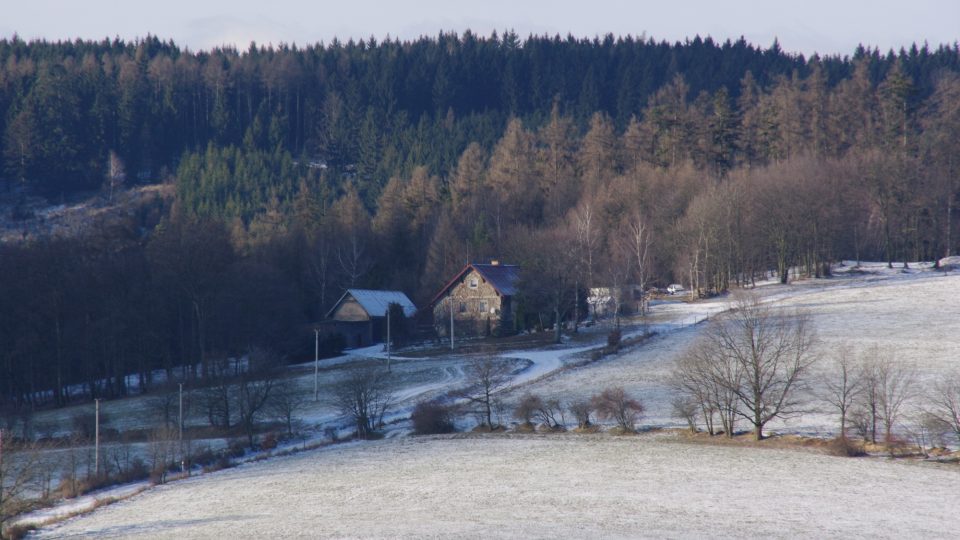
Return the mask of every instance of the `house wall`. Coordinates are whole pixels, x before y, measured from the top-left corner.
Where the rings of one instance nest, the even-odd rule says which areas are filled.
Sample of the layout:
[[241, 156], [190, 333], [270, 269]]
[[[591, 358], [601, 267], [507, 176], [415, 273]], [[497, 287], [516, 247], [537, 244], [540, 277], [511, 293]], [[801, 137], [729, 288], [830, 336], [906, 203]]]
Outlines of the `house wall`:
[[343, 336], [345, 345], [347, 349], [354, 348], [365, 347], [375, 343], [373, 323], [370, 321], [338, 321], [330, 320], [321, 326], [321, 333], [325, 339], [334, 334], [339, 334]]
[[[439, 335], [449, 336], [449, 307], [452, 300], [454, 312], [454, 321], [455, 333], [463, 335], [485, 335], [498, 329], [503, 321], [512, 323], [512, 314], [509, 303], [509, 298], [505, 299], [500, 296], [494, 287], [485, 281], [481, 275], [472, 269], [456, 284], [450, 290], [447, 296], [434, 306], [434, 314], [435, 326]], [[471, 287], [471, 281], [475, 281], [476, 287]]]
[[332, 319], [339, 321], [346, 321], [350, 322], [361, 321], [366, 321], [371, 320], [369, 316], [359, 303], [354, 298], [346, 298], [332, 315]]

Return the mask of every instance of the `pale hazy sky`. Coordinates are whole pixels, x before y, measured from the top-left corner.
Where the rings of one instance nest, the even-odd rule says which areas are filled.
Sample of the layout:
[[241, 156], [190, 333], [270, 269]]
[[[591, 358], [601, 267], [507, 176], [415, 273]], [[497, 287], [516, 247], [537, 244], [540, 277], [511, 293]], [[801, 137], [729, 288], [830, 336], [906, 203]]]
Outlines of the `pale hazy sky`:
[[318, 1], [270, 0], [129, 0], [121, 2], [114, 0], [1, 0], [6, 5], [0, 11], [0, 36], [9, 37], [17, 33], [23, 38], [69, 39], [134, 38], [151, 34], [197, 50], [230, 43], [244, 50], [252, 40], [262, 44], [330, 42], [334, 37], [342, 39], [392, 36], [407, 39], [425, 35], [435, 36], [440, 30], [461, 32], [467, 28], [482, 35], [511, 28], [524, 37], [529, 34], [572, 34], [578, 37], [591, 37], [608, 33], [642, 35], [672, 42], [700, 34], [721, 41], [743, 35], [749, 42], [766, 47], [777, 37], [783, 50], [808, 54], [851, 54], [858, 43], [888, 49], [926, 41], [932, 46], [960, 41], [960, 0], [796, 0], [792, 1], [676, 0], [639, 1], [616, 0], [430, 0], [420, 1], [352, 0]]

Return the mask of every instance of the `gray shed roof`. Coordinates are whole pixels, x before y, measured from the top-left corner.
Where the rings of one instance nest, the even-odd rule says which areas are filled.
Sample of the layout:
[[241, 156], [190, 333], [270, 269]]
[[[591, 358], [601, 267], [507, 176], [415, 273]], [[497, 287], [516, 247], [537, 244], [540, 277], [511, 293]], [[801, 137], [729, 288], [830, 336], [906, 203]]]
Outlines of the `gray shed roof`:
[[410, 299], [402, 291], [392, 291], [357, 289], [348, 289], [341, 298], [340, 298], [327, 314], [328, 319], [332, 315], [339, 306], [348, 295], [354, 298], [367, 313], [370, 317], [381, 317], [385, 316], [390, 303], [397, 303], [403, 308], [405, 317], [411, 317], [416, 313], [417, 309]]

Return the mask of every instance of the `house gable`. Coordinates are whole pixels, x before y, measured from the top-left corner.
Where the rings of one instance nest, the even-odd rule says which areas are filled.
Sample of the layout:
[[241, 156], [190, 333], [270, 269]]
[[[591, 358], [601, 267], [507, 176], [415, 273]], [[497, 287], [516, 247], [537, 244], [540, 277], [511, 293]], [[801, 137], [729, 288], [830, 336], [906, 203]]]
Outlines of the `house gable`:
[[435, 306], [459, 284], [465, 283], [469, 286], [477, 279], [477, 287], [482, 283], [488, 284], [498, 296], [507, 297], [516, 294], [516, 282], [519, 276], [519, 267], [514, 265], [502, 265], [498, 263], [486, 264], [472, 263], [464, 266], [459, 273], [444, 286], [431, 301], [431, 305]]
[[330, 318], [338, 321], [351, 322], [369, 321], [371, 317], [364, 309], [360, 303], [348, 293], [337, 305], [331, 314]]
[[511, 298], [516, 291], [515, 282], [520, 270], [515, 266], [468, 264], [436, 295], [432, 302], [434, 313], [435, 326], [441, 335], [446, 333], [452, 318], [459, 331], [469, 334], [488, 334], [494, 331], [511, 331], [515, 305]]
[[416, 314], [416, 308], [406, 295], [399, 291], [384, 291], [360, 289], [348, 289], [327, 314], [327, 318], [342, 321], [364, 321], [379, 317], [384, 317], [391, 303], [399, 304], [403, 310], [406, 317], [411, 317]]

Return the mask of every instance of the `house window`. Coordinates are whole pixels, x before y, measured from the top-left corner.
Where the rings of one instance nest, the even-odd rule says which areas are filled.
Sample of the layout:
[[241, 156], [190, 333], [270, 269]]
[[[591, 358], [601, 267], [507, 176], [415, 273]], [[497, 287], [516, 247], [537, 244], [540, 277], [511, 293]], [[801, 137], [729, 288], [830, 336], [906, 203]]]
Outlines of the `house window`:
[[486, 313], [487, 309], [487, 303], [485, 300], [481, 300], [480, 302], [479, 300], [479, 311], [482, 313]]
[[476, 278], [471, 278], [469, 281], [469, 288], [474, 289], [478, 288], [478, 279]]
[[459, 312], [461, 313], [465, 313], [467, 310], [467, 306], [465, 302], [460, 302], [459, 305]]

